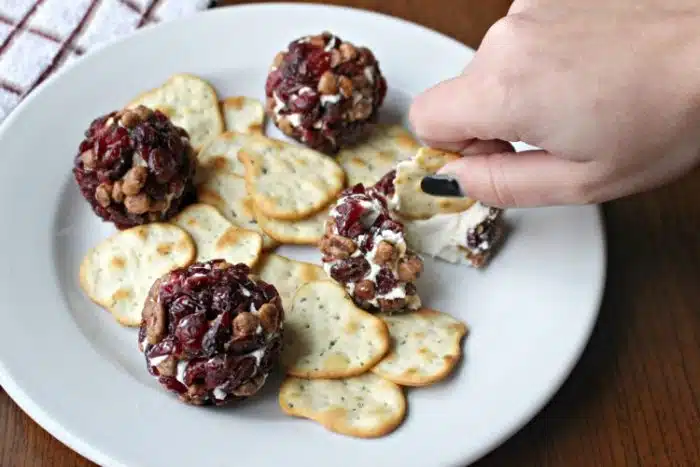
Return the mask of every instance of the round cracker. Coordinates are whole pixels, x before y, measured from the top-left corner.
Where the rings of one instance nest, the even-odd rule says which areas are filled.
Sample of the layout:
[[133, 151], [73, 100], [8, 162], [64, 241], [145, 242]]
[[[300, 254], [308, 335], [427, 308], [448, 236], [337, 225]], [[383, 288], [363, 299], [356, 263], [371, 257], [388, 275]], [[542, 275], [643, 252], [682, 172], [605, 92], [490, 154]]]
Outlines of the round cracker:
[[302, 285], [319, 280], [331, 280], [322, 268], [315, 264], [295, 260], [276, 254], [269, 253], [264, 255], [256, 266], [255, 271], [262, 280], [275, 286], [283, 303], [283, 307], [286, 311], [291, 307], [297, 291]]
[[274, 248], [279, 244], [271, 236], [264, 232], [254, 215], [253, 199], [248, 194], [245, 179], [224, 170], [216, 170], [208, 173], [207, 177], [197, 185], [198, 202], [214, 206], [229, 222], [241, 228], [253, 231], [261, 235], [263, 240], [263, 249], [267, 251]]
[[141, 319], [142, 309], [151, 286], [157, 279], [176, 268], [188, 266], [195, 259], [196, 249], [192, 238], [182, 229], [172, 224], [152, 223], [135, 227], [115, 233], [90, 250], [81, 262], [79, 273], [79, 283], [82, 289], [92, 301], [109, 311], [120, 324], [127, 326], [139, 326]]
[[356, 377], [338, 380], [309, 380], [292, 377], [287, 378], [281, 385], [278, 401], [283, 412], [289, 415], [308, 419], [317, 422], [330, 431], [345, 435], [362, 438], [374, 438], [384, 436], [395, 430], [405, 418], [407, 406], [405, 395], [401, 387], [370, 372]]
[[299, 288], [288, 312], [285, 308], [285, 324], [284, 347], [281, 358], [282, 364], [289, 375], [312, 379], [323, 378], [335, 379], [358, 375], [366, 372], [382, 359], [389, 349], [390, 340], [386, 324], [380, 319], [358, 308], [346, 293], [343, 287], [329, 280], [309, 282]]
[[224, 119], [227, 130], [242, 133], [262, 133], [265, 116], [263, 104], [258, 100], [254, 98], [243, 96], [233, 96], [225, 99], [220, 102], [221, 111]]
[[345, 173], [335, 161], [321, 153], [310, 149], [259, 135], [255, 135], [242, 149], [238, 156], [245, 166], [245, 176], [249, 192], [252, 196], [256, 207], [264, 214], [272, 218], [286, 220], [297, 220], [306, 218], [327, 206], [344, 189]]
[[371, 371], [380, 376], [401, 385], [418, 387], [433, 384], [446, 378], [458, 363], [462, 355], [461, 340], [467, 333], [467, 327], [464, 323], [445, 313], [430, 309], [424, 308], [413, 312], [390, 315], [379, 315], [388, 326], [392, 344], [389, 352]]
[[270, 237], [283, 244], [316, 245], [322, 238], [325, 231], [325, 223], [329, 215], [329, 209], [324, 209], [304, 219], [291, 221], [276, 219], [267, 216], [258, 209], [254, 207], [255, 217], [261, 229]]

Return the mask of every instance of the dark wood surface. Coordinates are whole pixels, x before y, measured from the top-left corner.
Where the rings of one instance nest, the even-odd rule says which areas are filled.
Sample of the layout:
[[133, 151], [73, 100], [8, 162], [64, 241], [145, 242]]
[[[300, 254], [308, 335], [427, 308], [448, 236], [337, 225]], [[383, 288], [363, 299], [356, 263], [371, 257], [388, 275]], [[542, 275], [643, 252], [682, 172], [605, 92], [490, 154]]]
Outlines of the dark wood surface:
[[[581, 467], [599, 466], [632, 467], [700, 466], [700, 293], [694, 290], [700, 281], [700, 208], [700, 173], [696, 172], [674, 184], [653, 192], [608, 203], [604, 207], [609, 253], [608, 281], [600, 318], [591, 341], [581, 360], [563, 387], [541, 413], [510, 440], [474, 465], [480, 467], [526, 466]], [[490, 24], [506, 13], [510, 0], [357, 0], [329, 2], [356, 6], [390, 14], [427, 25], [476, 48]], [[57, 441], [30, 419], [0, 389], [0, 467], [85, 467], [93, 465]]]

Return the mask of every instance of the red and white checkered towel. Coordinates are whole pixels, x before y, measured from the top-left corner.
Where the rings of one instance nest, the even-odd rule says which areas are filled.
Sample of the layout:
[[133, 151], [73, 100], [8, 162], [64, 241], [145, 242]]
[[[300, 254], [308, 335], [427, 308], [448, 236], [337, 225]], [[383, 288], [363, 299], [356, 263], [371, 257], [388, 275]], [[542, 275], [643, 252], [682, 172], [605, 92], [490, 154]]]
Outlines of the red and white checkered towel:
[[0, 0], [0, 123], [19, 102], [39, 84], [60, 67], [77, 59], [90, 48], [113, 40], [148, 24], [174, 19], [213, 6], [214, 2], [210, 0]]

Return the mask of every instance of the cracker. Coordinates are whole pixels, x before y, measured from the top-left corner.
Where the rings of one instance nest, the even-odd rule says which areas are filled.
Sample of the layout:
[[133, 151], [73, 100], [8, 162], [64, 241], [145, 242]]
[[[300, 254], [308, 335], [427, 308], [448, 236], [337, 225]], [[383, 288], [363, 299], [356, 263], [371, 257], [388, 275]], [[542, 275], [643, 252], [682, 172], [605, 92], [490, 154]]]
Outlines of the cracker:
[[248, 196], [245, 179], [234, 174], [221, 170], [217, 170], [209, 173], [206, 179], [198, 184], [197, 189], [198, 202], [214, 206], [228, 221], [238, 227], [256, 232], [262, 236], [264, 250], [269, 250], [274, 248], [279, 244], [262, 230], [254, 215], [252, 197]]
[[388, 354], [371, 371], [380, 376], [395, 383], [406, 386], [426, 386], [437, 382], [447, 377], [459, 361], [462, 355], [461, 340], [467, 333], [467, 327], [464, 323], [445, 313], [430, 309], [423, 308], [415, 312], [379, 316], [387, 323], [392, 342], [392, 347]]
[[285, 313], [285, 325], [284, 348], [281, 358], [282, 363], [289, 375], [312, 379], [323, 378], [343, 378], [364, 373], [380, 361], [389, 349], [390, 340], [386, 324], [380, 319], [358, 308], [348, 296], [343, 287], [329, 280], [311, 282], [303, 285], [298, 289], [288, 313]]
[[263, 133], [264, 109], [262, 103], [258, 100], [250, 97], [242, 96], [234, 96], [225, 99], [220, 102], [221, 111], [225, 122], [225, 126], [228, 131], [233, 131], [243, 133]]
[[373, 185], [381, 179], [385, 174], [393, 169], [398, 162], [412, 158], [420, 146], [410, 132], [398, 125], [377, 125], [367, 140], [360, 144], [340, 151], [337, 156], [337, 160], [346, 172], [348, 185], [352, 186], [359, 183], [369, 186]]
[[239, 159], [245, 164], [248, 192], [252, 195], [256, 208], [269, 217], [286, 220], [299, 220], [317, 212], [330, 203], [344, 188], [345, 174], [339, 165], [332, 159], [316, 151], [296, 145], [260, 136], [257, 136], [239, 152]]
[[189, 133], [192, 146], [196, 149], [201, 148], [208, 140], [224, 131], [224, 121], [222, 117], [216, 92], [208, 82], [194, 75], [183, 73], [173, 75], [159, 87], [148, 91], [138, 96], [127, 105], [128, 109], [141, 105], [154, 109], [160, 110], [168, 116], [175, 125], [183, 128]]
[[273, 284], [277, 289], [283, 304], [285, 310], [289, 309], [292, 305], [294, 297], [299, 287], [307, 283], [319, 280], [330, 280], [322, 267], [310, 263], [293, 260], [283, 256], [275, 254], [266, 254], [260, 260], [256, 267], [256, 272], [263, 281]]
[[313, 420], [332, 432], [360, 438], [374, 438], [386, 435], [395, 430], [405, 419], [407, 404], [403, 388], [369, 372], [352, 378], [337, 380], [309, 380], [292, 377], [285, 379], [281, 386], [278, 401], [283, 412], [289, 415]]
[[171, 224], [152, 223], [117, 232], [90, 250], [81, 262], [79, 274], [79, 284], [88, 297], [93, 301], [110, 312], [120, 324], [127, 326], [139, 326], [141, 319], [142, 309], [151, 286], [157, 279], [174, 269], [191, 264], [196, 254], [196, 249], [192, 239], [185, 231]]
[[291, 221], [276, 219], [266, 216], [258, 209], [254, 208], [255, 216], [262, 230], [277, 241], [283, 244], [316, 245], [320, 241], [324, 234], [325, 230], [325, 223], [329, 215], [329, 209], [324, 209], [306, 218], [299, 220]]
[[243, 263], [251, 267], [255, 265], [260, 257], [262, 249], [262, 239], [260, 235], [254, 232], [236, 227], [223, 217], [221, 213], [213, 207], [205, 204], [194, 204], [189, 206], [172, 219], [172, 223], [184, 229], [194, 240], [197, 250], [196, 261], [201, 262], [217, 259], [223, 259], [232, 264]]
[[399, 163], [396, 169], [396, 176], [394, 181], [395, 193], [391, 201], [392, 207], [400, 216], [410, 219], [426, 219], [439, 214], [447, 214], [461, 212], [469, 209], [476, 201], [467, 197], [446, 197], [427, 195], [421, 188], [421, 180], [426, 176], [434, 174], [447, 163], [462, 158], [458, 154], [421, 147], [413, 159]]
[[245, 177], [245, 168], [243, 163], [239, 160], [238, 155], [243, 146], [249, 142], [251, 138], [250, 134], [228, 131], [217, 136], [210, 140], [202, 147], [197, 156], [199, 162], [197, 180], [198, 182], [207, 178], [210, 172], [215, 171], [226, 171], [232, 173], [241, 177]]

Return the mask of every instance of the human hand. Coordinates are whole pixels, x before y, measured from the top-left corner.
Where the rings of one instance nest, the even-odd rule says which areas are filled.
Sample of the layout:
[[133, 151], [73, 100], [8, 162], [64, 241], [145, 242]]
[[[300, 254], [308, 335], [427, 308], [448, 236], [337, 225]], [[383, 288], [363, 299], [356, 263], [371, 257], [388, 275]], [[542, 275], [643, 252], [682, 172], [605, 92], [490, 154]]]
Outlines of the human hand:
[[[507, 207], [597, 203], [650, 189], [679, 177], [700, 162], [700, 35], [700, 4], [691, 0], [623, 0], [615, 2], [604, 0], [515, 0], [507, 16], [498, 21], [486, 34], [477, 53], [460, 76], [436, 85], [415, 99], [409, 113], [415, 131], [426, 145], [464, 153], [466, 157], [443, 168], [440, 173], [453, 175], [464, 194], [494, 206]], [[424, 180], [424, 191], [447, 196], [458, 185], [444, 180]], [[521, 141], [543, 149], [514, 153], [508, 141]]]

